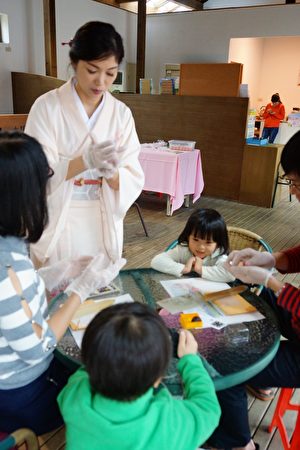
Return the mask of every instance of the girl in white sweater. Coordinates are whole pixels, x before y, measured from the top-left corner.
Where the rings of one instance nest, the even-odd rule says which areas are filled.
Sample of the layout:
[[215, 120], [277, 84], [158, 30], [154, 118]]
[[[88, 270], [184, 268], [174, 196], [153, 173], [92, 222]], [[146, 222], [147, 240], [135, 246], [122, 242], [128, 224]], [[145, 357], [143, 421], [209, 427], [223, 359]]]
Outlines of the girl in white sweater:
[[229, 244], [227, 228], [224, 219], [216, 210], [210, 209], [197, 209], [189, 218], [184, 229], [178, 238], [178, 243], [174, 248], [159, 254], [152, 259], [151, 263], [151, 267], [161, 272], [167, 273], [178, 277], [193, 272], [208, 280], [223, 282], [229, 282], [235, 279], [222, 265], [226, 261], [229, 248]]

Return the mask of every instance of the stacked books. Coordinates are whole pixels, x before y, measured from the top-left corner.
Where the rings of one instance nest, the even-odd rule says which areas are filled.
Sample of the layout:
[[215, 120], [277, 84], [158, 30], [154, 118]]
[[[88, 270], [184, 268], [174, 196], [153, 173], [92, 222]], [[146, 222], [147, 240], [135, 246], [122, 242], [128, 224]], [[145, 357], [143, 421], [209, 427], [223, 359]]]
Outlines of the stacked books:
[[175, 94], [175, 80], [172, 78], [161, 78], [160, 81], [160, 93], [163, 94], [171, 94], [171, 95]]

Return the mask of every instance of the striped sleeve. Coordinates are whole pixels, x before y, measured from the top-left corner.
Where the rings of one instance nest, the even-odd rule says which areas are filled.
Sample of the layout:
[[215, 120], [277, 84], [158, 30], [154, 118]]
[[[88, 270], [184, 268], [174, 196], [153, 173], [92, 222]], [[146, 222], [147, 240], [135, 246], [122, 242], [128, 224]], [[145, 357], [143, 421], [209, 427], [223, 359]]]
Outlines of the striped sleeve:
[[292, 285], [286, 283], [283, 288], [278, 297], [277, 301], [278, 305], [287, 311], [291, 313], [292, 317], [292, 326], [294, 330], [300, 338], [300, 290]]
[[[31, 262], [26, 258], [13, 260], [11, 265], [17, 278], [22, 291], [22, 296], [18, 295], [9, 276], [7, 276], [7, 270], [3, 265], [0, 269], [0, 379], [4, 379], [11, 373], [28, 365], [36, 365], [48, 357], [48, 352], [53, 351], [56, 344], [56, 339], [46, 320], [47, 314], [47, 304], [44, 291], [44, 284], [34, 269]], [[37, 335], [33, 327], [34, 323], [38, 326], [41, 332], [41, 338]], [[32, 315], [30, 319], [23, 306], [25, 303]]]
[[284, 271], [280, 270], [281, 273], [295, 273], [300, 272], [300, 245], [296, 247], [285, 250], [280, 253], [282, 253], [287, 257], [288, 261], [288, 266], [287, 270]]

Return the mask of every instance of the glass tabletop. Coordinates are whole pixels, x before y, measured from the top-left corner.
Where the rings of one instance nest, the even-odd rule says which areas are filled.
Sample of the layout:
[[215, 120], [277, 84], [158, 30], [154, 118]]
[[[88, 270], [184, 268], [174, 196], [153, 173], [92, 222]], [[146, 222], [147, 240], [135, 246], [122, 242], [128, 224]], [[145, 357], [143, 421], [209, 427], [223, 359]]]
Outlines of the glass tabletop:
[[[216, 390], [221, 390], [243, 382], [255, 375], [268, 365], [275, 355], [279, 346], [280, 334], [277, 327], [274, 313], [270, 306], [250, 291], [247, 291], [241, 294], [248, 302], [252, 304], [264, 315], [265, 319], [239, 324], [230, 325], [218, 330], [213, 328], [196, 329], [192, 331], [198, 343], [200, 356], [214, 383]], [[173, 276], [164, 274], [151, 269], [131, 269], [121, 271], [119, 275], [114, 281], [120, 290], [120, 294], [129, 293], [135, 301], [147, 304], [156, 309], [156, 302], [169, 296], [159, 281], [175, 278]], [[80, 351], [69, 329], [58, 344], [56, 351], [57, 357], [72, 368], [80, 366]], [[176, 366], [179, 359], [173, 357], [164, 382], [173, 395], [182, 395], [182, 384]], [[65, 295], [61, 293], [51, 301], [49, 308], [51, 314], [64, 301]], [[165, 319], [169, 327], [180, 328], [175, 315], [171, 324]]]

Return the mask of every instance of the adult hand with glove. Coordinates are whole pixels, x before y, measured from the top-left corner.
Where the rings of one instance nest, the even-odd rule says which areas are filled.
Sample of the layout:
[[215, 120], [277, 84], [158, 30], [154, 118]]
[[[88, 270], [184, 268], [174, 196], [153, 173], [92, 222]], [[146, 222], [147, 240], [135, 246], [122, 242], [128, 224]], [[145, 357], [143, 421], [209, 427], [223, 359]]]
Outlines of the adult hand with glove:
[[[57, 309], [49, 319], [48, 323], [56, 337], [57, 341], [61, 339], [65, 332], [72, 318], [82, 302], [97, 288], [106, 286], [118, 275], [119, 271], [127, 261], [124, 259], [120, 259], [114, 263], [107, 264], [107, 259], [105, 259], [103, 253], [94, 257], [90, 258], [90, 262], [86, 266], [80, 275], [71, 282], [66, 290], [68, 297], [61, 306], [61, 307]], [[87, 261], [84, 257], [84, 266]]]
[[250, 248], [245, 249], [231, 252], [228, 257], [226, 263], [232, 266], [242, 265], [247, 266], [257, 266], [265, 268], [270, 269], [274, 267], [276, 263], [275, 258], [272, 253], [268, 252], [260, 252]]
[[247, 284], [257, 284], [267, 286], [269, 280], [272, 275], [272, 271], [261, 267], [253, 266], [246, 266], [230, 265], [227, 260], [224, 264], [224, 268], [230, 272], [236, 278]]
[[115, 143], [110, 140], [108, 140], [101, 143], [94, 143], [83, 152], [82, 158], [86, 168], [89, 169], [98, 169], [99, 177], [112, 178], [116, 171], [117, 171], [119, 159], [118, 154]]
[[59, 287], [66, 279], [69, 283], [71, 279], [78, 277], [92, 260], [92, 256], [83, 256], [76, 259], [65, 259], [58, 262], [49, 266], [43, 267], [38, 270], [38, 273], [43, 280], [45, 284], [46, 289], [50, 292]]
[[107, 258], [103, 254], [99, 254], [92, 258], [92, 259], [85, 269], [77, 278], [73, 280], [65, 290], [69, 296], [72, 293], [77, 294], [82, 302], [93, 292], [98, 288], [106, 287], [118, 274], [121, 269], [126, 263], [126, 259], [121, 258], [114, 263], [107, 263]]

